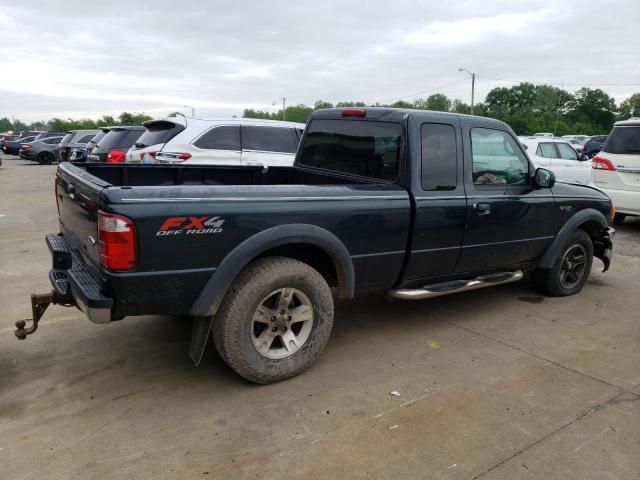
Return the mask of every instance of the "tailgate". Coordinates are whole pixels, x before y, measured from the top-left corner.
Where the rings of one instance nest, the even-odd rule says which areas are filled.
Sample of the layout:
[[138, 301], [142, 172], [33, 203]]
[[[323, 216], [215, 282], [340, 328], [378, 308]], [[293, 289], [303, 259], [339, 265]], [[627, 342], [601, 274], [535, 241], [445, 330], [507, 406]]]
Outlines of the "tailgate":
[[81, 256], [84, 261], [99, 265], [100, 263], [98, 244], [97, 215], [101, 191], [110, 184], [86, 172], [83, 168], [67, 163], [63, 163], [58, 166], [55, 184], [56, 196], [59, 213], [60, 229], [66, 240], [68, 245], [75, 254]]

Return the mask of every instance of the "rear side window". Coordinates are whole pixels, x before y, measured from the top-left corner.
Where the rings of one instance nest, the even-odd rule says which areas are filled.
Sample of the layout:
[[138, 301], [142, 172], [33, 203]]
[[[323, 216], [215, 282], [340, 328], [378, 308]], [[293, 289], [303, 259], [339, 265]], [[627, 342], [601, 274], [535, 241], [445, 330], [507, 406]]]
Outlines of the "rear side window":
[[452, 125], [440, 124], [423, 124], [421, 127], [421, 152], [422, 174], [422, 186], [424, 190], [431, 191], [454, 190], [457, 185], [457, 153], [455, 129]]
[[315, 119], [310, 125], [302, 149], [299, 164], [306, 166], [311, 166], [333, 171], [391, 181], [397, 180], [401, 150], [402, 128], [400, 124], [387, 122], [327, 119]]
[[212, 128], [194, 142], [194, 146], [203, 149], [228, 150], [239, 151], [241, 150], [240, 127], [239, 125], [230, 125], [228, 126], [220, 126]]
[[295, 153], [298, 143], [293, 128], [258, 126], [242, 126], [242, 150], [248, 150], [287, 153]]
[[540, 143], [538, 146], [536, 153], [538, 156], [546, 158], [556, 158], [557, 155], [554, 147], [553, 143]]
[[473, 180], [475, 185], [524, 185], [528, 184], [529, 165], [527, 160], [515, 141], [508, 133], [498, 130], [482, 128], [472, 128], [471, 133], [471, 139], [473, 170]]
[[53, 145], [53, 144], [57, 144], [61, 141], [61, 137], [51, 137], [43, 141], [43, 143]]
[[604, 153], [605, 152], [616, 154], [640, 154], [640, 126], [618, 126], [613, 128], [609, 135], [603, 148]]
[[567, 144], [559, 143], [555, 146], [557, 146], [560, 156], [560, 158], [568, 160], [577, 160], [577, 153], [574, 148]]
[[90, 141], [96, 144], [105, 136], [107, 132], [101, 131], [101, 132], [95, 135]]
[[139, 148], [166, 143], [186, 128], [182, 125], [170, 122], [152, 122], [146, 126], [147, 130], [138, 138], [137, 143], [144, 146]]

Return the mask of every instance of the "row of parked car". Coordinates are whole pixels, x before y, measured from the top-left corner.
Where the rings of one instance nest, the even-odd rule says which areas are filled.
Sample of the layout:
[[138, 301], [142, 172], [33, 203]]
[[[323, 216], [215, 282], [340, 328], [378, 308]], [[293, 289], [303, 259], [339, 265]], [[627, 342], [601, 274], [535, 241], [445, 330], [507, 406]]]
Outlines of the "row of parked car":
[[124, 162], [139, 163], [175, 163], [233, 165], [255, 164], [291, 166], [305, 124], [278, 121], [245, 119], [202, 119], [177, 117], [149, 121], [139, 126], [115, 126], [92, 130], [78, 130], [67, 132], [25, 132], [17, 138], [6, 137], [0, 140], [0, 146], [4, 152], [43, 164], [53, 163], [57, 161], [81, 161], [116, 163]]
[[[57, 161], [122, 163], [175, 163], [194, 164], [287, 166], [292, 164], [305, 125], [299, 123], [249, 119], [205, 119], [174, 117], [148, 121], [138, 126], [115, 126], [92, 130], [78, 130], [67, 132], [24, 132], [16, 138], [6, 136], [0, 140], [0, 146], [4, 152], [43, 164], [53, 163]], [[568, 135], [558, 139], [548, 132], [518, 137], [534, 165], [553, 171], [558, 180], [593, 185], [610, 194], [618, 211], [616, 221], [622, 221], [627, 214], [640, 215], [640, 118], [625, 121], [617, 122], [608, 136]]]

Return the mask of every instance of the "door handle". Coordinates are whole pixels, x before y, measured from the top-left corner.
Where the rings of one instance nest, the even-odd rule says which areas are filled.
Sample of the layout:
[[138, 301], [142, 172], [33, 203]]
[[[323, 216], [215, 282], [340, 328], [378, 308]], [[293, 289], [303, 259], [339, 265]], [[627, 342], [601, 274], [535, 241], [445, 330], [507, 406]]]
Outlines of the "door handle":
[[473, 207], [476, 211], [477, 215], [487, 215], [491, 213], [491, 205], [488, 203], [476, 203], [472, 205], [474, 206]]

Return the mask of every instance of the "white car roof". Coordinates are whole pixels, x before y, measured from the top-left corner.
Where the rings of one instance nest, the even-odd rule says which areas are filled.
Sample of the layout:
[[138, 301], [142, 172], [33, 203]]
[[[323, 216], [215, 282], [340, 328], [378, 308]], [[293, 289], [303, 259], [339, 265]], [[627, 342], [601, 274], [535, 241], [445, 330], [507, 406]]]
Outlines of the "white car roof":
[[623, 126], [636, 125], [640, 125], [640, 117], [631, 117], [630, 119], [615, 122], [613, 126]]
[[527, 138], [521, 138], [521, 142], [529, 146], [536, 145], [540, 143], [559, 143], [570, 144], [566, 139], [554, 137], [531, 137]]
[[161, 122], [169, 122], [185, 126], [190, 129], [195, 128], [203, 129], [216, 125], [232, 125], [236, 124], [243, 125], [260, 125], [267, 126], [286, 127], [304, 129], [306, 124], [302, 123], [274, 120], [243, 118], [226, 118], [222, 117], [216, 118], [202, 118], [177, 116], [175, 117], [168, 117], [150, 120], [144, 123]]

